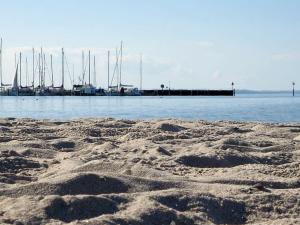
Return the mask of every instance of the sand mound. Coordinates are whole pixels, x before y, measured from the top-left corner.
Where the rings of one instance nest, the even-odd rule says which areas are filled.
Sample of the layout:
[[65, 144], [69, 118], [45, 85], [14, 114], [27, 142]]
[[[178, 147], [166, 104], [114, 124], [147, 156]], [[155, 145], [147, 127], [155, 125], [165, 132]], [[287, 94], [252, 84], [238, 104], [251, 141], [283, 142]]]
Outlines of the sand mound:
[[123, 164], [125, 163], [104, 162], [101, 162], [97, 160], [93, 160], [73, 170], [73, 172], [97, 172], [102, 173], [100, 172], [113, 173], [117, 173], [123, 171], [126, 167], [127, 166]]
[[153, 126], [155, 127], [153, 128], [157, 129], [167, 132], [178, 132], [182, 130], [183, 130], [187, 129], [183, 127], [178, 125], [173, 124], [166, 122], [159, 122]]
[[40, 168], [42, 165], [39, 163], [35, 161], [16, 156], [17, 157], [10, 156], [12, 157], [4, 157], [6, 158], [0, 157], [0, 173], [18, 173], [22, 171], [31, 169]]
[[21, 152], [23, 156], [37, 158], [51, 159], [55, 157], [56, 155], [56, 151], [49, 149], [33, 148], [29, 148], [31, 149], [28, 149], [20, 151], [20, 154]]
[[225, 151], [220, 152], [216, 152], [215, 154], [199, 155], [187, 155], [179, 157], [176, 161], [181, 164], [188, 166], [202, 168], [211, 168], [228, 167], [232, 167], [240, 165], [248, 164], [252, 164], [259, 163], [259, 161], [254, 157], [235, 151]]
[[275, 153], [267, 154], [259, 156], [254, 156], [246, 153], [233, 150], [227, 150], [223, 151], [216, 151], [212, 153], [199, 155], [187, 155], [181, 156], [175, 161], [186, 166], [196, 167], [201, 168], [218, 168], [233, 167], [241, 165], [250, 164], [259, 164], [280, 165], [290, 163], [292, 155], [291, 153]]
[[182, 212], [190, 211], [194, 211], [198, 213], [200, 212], [204, 213], [207, 218], [212, 222], [216, 224], [241, 224], [246, 222], [246, 210], [245, 203], [236, 201], [230, 199], [226, 199], [218, 198], [214, 196], [210, 195], [196, 195], [192, 196], [179, 194], [181, 195], [172, 195], [157, 197], [156, 200], [160, 203], [168, 207], [176, 210]]
[[11, 150], [4, 150], [0, 152], [0, 156], [1, 158], [12, 157], [22, 157], [22, 154], [19, 154], [18, 152]]
[[137, 214], [138, 220], [136, 221], [130, 221], [129, 225], [130, 224], [134, 224], [161, 225], [180, 224], [185, 225], [194, 224], [193, 220], [190, 219], [182, 215], [177, 215], [177, 214], [174, 210], [170, 210], [166, 208], [162, 207], [158, 207], [153, 205], [152, 207], [142, 211], [138, 216]]
[[53, 141], [51, 142], [53, 143], [51, 143], [54, 148], [58, 150], [69, 149], [71, 149], [75, 147], [75, 142], [71, 141], [67, 139], [66, 140], [58, 139]]
[[125, 183], [120, 180], [116, 178], [104, 176], [100, 176], [95, 174], [74, 174], [73, 177], [56, 181], [56, 180], [51, 181], [47, 183], [43, 182], [39, 182], [11, 189], [3, 190], [2, 194], [10, 196], [19, 195], [17, 196], [28, 195], [73, 195], [88, 194], [93, 195], [113, 193], [122, 193], [127, 192], [129, 187]]
[[81, 174], [73, 174], [68, 178], [63, 179], [55, 178], [47, 182], [38, 182], [9, 189], [0, 190], [0, 194], [8, 196], [38, 195], [82, 195], [80, 194], [91, 195], [107, 194], [118, 193], [129, 193], [162, 190], [183, 186], [179, 183], [175, 182], [168, 182], [142, 178], [132, 177], [123, 176], [113, 177], [106, 175], [101, 175], [90, 173], [85, 173]]
[[38, 148], [36, 149], [41, 148], [49, 147], [49, 145], [46, 145], [44, 141], [24, 141], [26, 142], [22, 142], [22, 146], [30, 148]]
[[118, 209], [117, 207], [117, 203], [109, 199], [101, 197], [85, 196], [87, 197], [74, 198], [70, 198], [66, 200], [60, 197], [53, 199], [49, 206], [46, 207], [45, 210], [47, 217], [51, 219], [57, 219], [64, 222], [71, 222], [75, 220], [80, 220], [87, 219], [100, 216], [104, 214], [111, 214], [115, 213]]
[[30, 182], [34, 180], [33, 178], [29, 176], [25, 176], [9, 173], [3, 173], [5, 174], [0, 174], [0, 183], [10, 184], [14, 184], [18, 183], [22, 184]]
[[116, 174], [116, 173], [124, 175], [129, 175], [137, 177], [150, 178], [154, 178], [167, 177], [171, 175], [167, 172], [160, 171], [138, 164], [130, 166], [126, 164], [122, 163], [115, 163], [99, 162], [98, 160], [94, 160], [83, 165], [72, 171], [73, 172], [96, 172], [101, 173]]
[[101, 176], [94, 174], [81, 174], [69, 180], [64, 182], [59, 185], [55, 194], [64, 195], [88, 194], [97, 194], [116, 193], [120, 193], [127, 192], [129, 187], [120, 180], [112, 177], [102, 176]]

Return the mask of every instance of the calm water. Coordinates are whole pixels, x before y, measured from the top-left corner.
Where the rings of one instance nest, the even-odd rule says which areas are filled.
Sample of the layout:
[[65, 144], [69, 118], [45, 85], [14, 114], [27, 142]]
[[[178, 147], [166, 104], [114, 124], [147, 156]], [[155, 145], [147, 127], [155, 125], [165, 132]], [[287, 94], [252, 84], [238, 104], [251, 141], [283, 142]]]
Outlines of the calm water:
[[0, 96], [0, 117], [9, 117], [47, 119], [53, 119], [66, 120], [75, 118], [96, 117], [109, 117], [129, 119], [175, 118], [192, 120], [196, 119], [213, 120], [229, 120], [252, 121], [277, 122], [300, 122], [300, 97], [296, 97], [272, 95], [253, 95], [241, 95], [233, 97], [77, 97], [73, 96], [67, 97], [14, 97]]

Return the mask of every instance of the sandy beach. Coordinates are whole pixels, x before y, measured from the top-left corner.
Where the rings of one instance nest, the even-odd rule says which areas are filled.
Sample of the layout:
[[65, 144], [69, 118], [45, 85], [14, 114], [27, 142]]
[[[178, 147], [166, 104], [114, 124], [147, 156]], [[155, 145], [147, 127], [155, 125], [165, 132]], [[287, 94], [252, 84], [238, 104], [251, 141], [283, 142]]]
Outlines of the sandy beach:
[[300, 124], [268, 124], [249, 122], [235, 122], [221, 121], [217, 122], [166, 120], [137, 121], [106, 119], [85, 119], [62, 122], [55, 121], [7, 118], [0, 120], [0, 224], [136, 224], [160, 225], [193, 224], [300, 224]]

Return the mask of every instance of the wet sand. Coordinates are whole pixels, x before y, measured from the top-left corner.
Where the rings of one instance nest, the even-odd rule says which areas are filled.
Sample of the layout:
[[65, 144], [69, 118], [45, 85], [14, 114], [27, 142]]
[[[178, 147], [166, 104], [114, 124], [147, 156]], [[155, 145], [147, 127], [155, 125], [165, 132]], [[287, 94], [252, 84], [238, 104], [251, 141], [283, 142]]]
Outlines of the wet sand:
[[300, 224], [300, 124], [281, 125], [246, 122], [235, 122], [221, 121], [217, 122], [166, 120], [137, 121], [106, 119], [84, 119], [63, 122], [8, 118], [0, 120], [0, 224], [152, 224], [269, 224]]

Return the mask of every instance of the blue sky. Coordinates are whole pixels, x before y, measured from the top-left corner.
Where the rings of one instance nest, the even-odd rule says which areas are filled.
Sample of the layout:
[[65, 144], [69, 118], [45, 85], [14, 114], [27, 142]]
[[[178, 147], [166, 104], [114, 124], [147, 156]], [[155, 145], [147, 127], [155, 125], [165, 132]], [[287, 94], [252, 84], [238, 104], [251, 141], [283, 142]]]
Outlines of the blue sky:
[[[292, 80], [300, 84], [300, 1], [294, 0], [186, 0], [153, 0], [149, 1], [135, 0], [112, 0], [108, 1], [96, 0], [29, 0], [23, 1], [9, 0], [1, 2], [0, 27], [0, 34], [4, 42], [4, 78], [7, 83], [11, 82], [14, 71], [14, 53], [21, 50], [30, 63], [30, 47], [38, 48], [42, 46], [47, 54], [54, 54], [55, 77], [58, 83], [60, 71], [59, 48], [65, 47], [69, 68], [74, 64], [76, 78], [81, 74], [81, 49], [91, 49], [92, 55], [96, 55], [97, 85], [106, 86], [106, 54], [107, 50], [113, 51], [124, 40], [124, 62], [123, 73], [124, 83], [139, 85], [139, 55], [143, 52], [144, 62], [144, 72], [143, 87], [148, 88], [158, 88], [162, 82], [167, 85], [171, 80], [171, 88], [230, 88], [230, 84], [233, 80], [239, 89], [265, 89], [279, 90], [290, 89]], [[65, 81], [70, 84], [70, 78]]]

